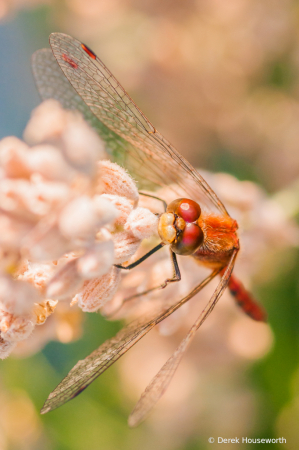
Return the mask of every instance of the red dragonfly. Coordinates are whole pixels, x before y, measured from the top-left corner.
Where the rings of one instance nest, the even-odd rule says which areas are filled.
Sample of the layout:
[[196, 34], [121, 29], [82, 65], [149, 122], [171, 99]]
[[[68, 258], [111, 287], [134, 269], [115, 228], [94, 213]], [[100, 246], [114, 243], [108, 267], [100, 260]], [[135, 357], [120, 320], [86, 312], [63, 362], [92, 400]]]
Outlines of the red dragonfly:
[[[167, 388], [185, 351], [196, 331], [211, 313], [226, 287], [228, 287], [239, 305], [253, 319], [261, 321], [266, 319], [265, 313], [256, 303], [243, 286], [232, 274], [239, 247], [236, 221], [231, 218], [222, 202], [203, 178], [191, 165], [157, 130], [146, 117], [100, 59], [83, 43], [67, 35], [53, 32], [50, 36], [51, 49], [38, 50], [33, 56], [32, 65], [38, 90], [43, 99], [56, 98], [65, 108], [79, 110], [105, 141], [112, 160], [123, 166], [137, 179], [139, 188], [154, 190], [166, 186], [171, 187], [173, 198], [159, 218], [159, 234], [162, 242], [145, 257], [165, 245], [170, 247], [174, 269], [174, 276], [163, 284], [180, 280], [180, 273], [175, 254], [189, 255], [212, 270], [210, 275], [202, 281], [186, 296], [154, 317], [141, 319], [125, 327], [113, 338], [108, 340], [83, 360], [79, 361], [69, 373], [49, 396], [41, 412], [45, 413], [58, 407], [78, 395], [94, 380], [117, 360], [156, 325], [175, 311], [195, 295], [215, 277], [220, 274], [220, 281], [214, 293], [188, 333], [179, 346], [147, 387], [129, 418], [129, 423], [132, 427], [142, 421]], [[129, 269], [135, 267], [135, 263], [123, 268]]]

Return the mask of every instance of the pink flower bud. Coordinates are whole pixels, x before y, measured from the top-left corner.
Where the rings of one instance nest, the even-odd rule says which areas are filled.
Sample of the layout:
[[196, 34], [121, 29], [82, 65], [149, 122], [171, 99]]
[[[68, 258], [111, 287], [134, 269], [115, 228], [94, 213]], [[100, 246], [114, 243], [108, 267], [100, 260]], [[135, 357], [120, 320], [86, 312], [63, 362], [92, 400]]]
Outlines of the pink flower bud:
[[9, 356], [13, 349], [15, 348], [16, 344], [15, 342], [5, 341], [0, 335], [0, 359], [2, 359], [2, 360]]
[[134, 204], [137, 205], [139, 194], [136, 185], [134, 181], [131, 177], [123, 168], [118, 165], [107, 160], [108, 161], [101, 161], [98, 163], [99, 171], [99, 190], [106, 194], [116, 195], [125, 197], [134, 201]]
[[108, 200], [116, 207], [119, 212], [119, 216], [115, 219], [114, 225], [119, 226], [123, 226], [127, 220], [127, 219], [133, 208], [133, 206], [132, 201], [125, 197], [116, 195], [106, 194], [104, 194], [100, 197]]
[[18, 280], [22, 280], [27, 282], [34, 286], [40, 293], [40, 294], [44, 296], [46, 291], [47, 284], [53, 272], [55, 266], [51, 263], [46, 264], [38, 263], [33, 263], [26, 261], [24, 264], [22, 272], [18, 277]]
[[45, 215], [51, 211], [51, 209], [60, 205], [63, 199], [67, 198], [69, 194], [69, 188], [65, 183], [57, 182], [45, 182], [39, 174], [34, 174], [30, 180], [20, 179], [4, 179], [0, 181], [0, 197], [1, 207], [7, 211], [17, 211], [19, 218], [23, 215], [28, 218], [36, 218]]
[[27, 339], [32, 332], [35, 325], [32, 316], [17, 317], [9, 313], [4, 311], [0, 311], [0, 328], [1, 338], [6, 341], [17, 342], [22, 340]]
[[83, 311], [88, 312], [92, 312], [96, 311], [100, 308], [113, 297], [117, 289], [120, 282], [121, 275], [120, 274], [121, 270], [113, 266], [109, 272], [102, 276], [102, 277], [91, 280], [85, 282], [81, 292], [76, 295], [74, 299], [78, 301], [78, 305]]
[[134, 236], [141, 240], [147, 238], [151, 237], [153, 234], [157, 233], [158, 223], [158, 217], [147, 209], [145, 208], [138, 207], [131, 212], [124, 227], [126, 231], [131, 231]]
[[141, 240], [136, 237], [129, 231], [122, 231], [124, 232], [114, 233], [113, 238], [115, 249], [115, 264], [120, 264], [130, 259], [134, 255], [138, 248], [141, 242]]
[[11, 136], [5, 138], [0, 141], [0, 165], [2, 166], [7, 177], [14, 178], [30, 178], [30, 171], [28, 168], [27, 161], [28, 151], [29, 147], [22, 141], [15, 137]]

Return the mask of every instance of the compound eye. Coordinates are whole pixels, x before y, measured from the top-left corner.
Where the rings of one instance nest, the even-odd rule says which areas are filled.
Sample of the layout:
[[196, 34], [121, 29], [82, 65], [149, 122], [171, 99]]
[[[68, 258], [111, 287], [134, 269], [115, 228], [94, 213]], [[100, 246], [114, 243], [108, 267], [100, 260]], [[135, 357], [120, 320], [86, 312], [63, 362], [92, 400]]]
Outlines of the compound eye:
[[171, 248], [174, 253], [181, 255], [192, 255], [198, 248], [202, 244], [204, 237], [202, 229], [196, 224], [192, 223], [187, 223], [185, 228], [183, 232], [179, 235], [176, 242], [171, 245]]
[[201, 209], [199, 205], [195, 201], [188, 199], [184, 198], [180, 198], [170, 203], [167, 208], [167, 212], [172, 212], [183, 218], [185, 222], [190, 223], [194, 222], [199, 218], [201, 213]]

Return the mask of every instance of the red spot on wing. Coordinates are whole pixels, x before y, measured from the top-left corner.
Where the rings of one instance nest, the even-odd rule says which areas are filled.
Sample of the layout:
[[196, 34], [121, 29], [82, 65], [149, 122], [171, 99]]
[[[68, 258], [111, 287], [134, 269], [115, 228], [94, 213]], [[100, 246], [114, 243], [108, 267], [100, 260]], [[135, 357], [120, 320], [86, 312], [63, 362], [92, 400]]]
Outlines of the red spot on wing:
[[96, 59], [96, 55], [94, 53], [89, 47], [82, 43], [81, 46], [84, 51], [93, 59], [95, 60]]
[[228, 287], [231, 293], [235, 299], [237, 303], [247, 315], [248, 315], [253, 319], [257, 321], [261, 321], [266, 322], [267, 320], [267, 315], [263, 308], [256, 302], [248, 291], [244, 288], [243, 284], [239, 281], [232, 275], [229, 281]]
[[70, 57], [65, 54], [62, 54], [62, 59], [63, 57], [64, 61], [68, 63], [72, 68], [77, 69], [78, 67], [78, 66]]

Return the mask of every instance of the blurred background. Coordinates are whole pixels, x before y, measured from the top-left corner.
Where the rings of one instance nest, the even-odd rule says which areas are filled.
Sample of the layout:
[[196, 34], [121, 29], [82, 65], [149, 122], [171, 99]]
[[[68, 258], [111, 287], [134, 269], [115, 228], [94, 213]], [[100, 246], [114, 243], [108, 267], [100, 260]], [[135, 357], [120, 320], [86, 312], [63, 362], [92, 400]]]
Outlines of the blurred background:
[[[62, 31], [83, 41], [97, 53], [155, 125], [193, 165], [214, 172], [226, 172], [241, 180], [248, 180], [262, 187], [270, 198], [280, 203], [287, 220], [298, 221], [299, 192], [299, 3], [294, 0], [225, 0], [150, 0], [0, 0], [0, 139], [11, 134], [20, 137], [33, 109], [39, 102], [30, 69], [30, 57], [35, 50], [48, 46], [48, 35], [54, 31]], [[39, 410], [49, 393], [73, 365], [120, 329], [121, 323], [105, 321], [99, 314], [85, 314], [84, 320], [72, 317], [73, 334], [70, 339], [57, 338], [35, 354], [19, 354], [0, 362], [0, 450], [31, 449], [61, 450], [106, 449], [204, 450], [219, 445], [208, 443], [208, 437], [286, 438], [287, 444], [267, 444], [267, 448], [298, 449], [299, 391], [298, 326], [299, 318], [299, 255], [297, 246], [288, 243], [273, 252], [264, 245], [262, 262], [250, 269], [250, 283], [255, 294], [268, 311], [270, 328], [255, 326], [239, 313], [224, 313], [231, 299], [224, 302], [222, 319], [215, 314], [189, 352], [168, 393], [151, 417], [137, 429], [128, 429], [127, 417], [143, 388], [175, 348], [181, 336], [167, 337], [152, 333], [80, 396], [60, 409], [45, 416], [40, 416]], [[235, 448], [233, 443], [225, 448]]]

